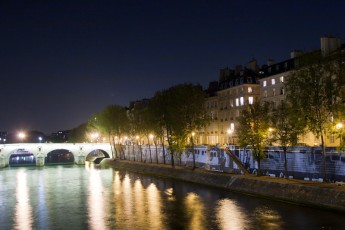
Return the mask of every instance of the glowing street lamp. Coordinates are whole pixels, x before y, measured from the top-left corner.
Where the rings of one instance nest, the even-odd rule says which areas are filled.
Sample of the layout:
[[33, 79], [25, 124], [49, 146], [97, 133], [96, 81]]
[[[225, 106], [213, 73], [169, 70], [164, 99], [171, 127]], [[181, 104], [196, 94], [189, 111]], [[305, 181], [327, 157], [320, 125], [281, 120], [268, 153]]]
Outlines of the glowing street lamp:
[[23, 140], [26, 136], [27, 135], [23, 132], [19, 132], [17, 136], [21, 141], [22, 143]]
[[40, 143], [41, 143], [43, 139], [40, 135], [38, 138], [39, 142]]

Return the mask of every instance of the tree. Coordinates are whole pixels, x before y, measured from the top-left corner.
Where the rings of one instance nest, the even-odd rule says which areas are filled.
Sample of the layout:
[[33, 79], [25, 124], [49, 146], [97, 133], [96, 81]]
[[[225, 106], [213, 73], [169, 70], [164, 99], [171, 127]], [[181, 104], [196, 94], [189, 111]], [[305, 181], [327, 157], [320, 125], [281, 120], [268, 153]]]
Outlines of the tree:
[[[195, 130], [199, 129], [207, 124], [208, 120], [204, 106], [205, 100], [205, 96], [201, 86], [185, 83], [187, 84], [180, 84], [172, 87], [166, 90], [160, 91], [155, 94], [150, 105], [153, 115], [157, 120], [158, 131], [162, 129], [158, 127], [162, 127], [165, 131], [170, 150], [171, 150], [172, 166], [174, 166], [174, 155], [180, 156], [189, 142], [188, 138], [192, 133]], [[193, 165], [193, 170], [195, 167], [195, 159]]]
[[127, 132], [129, 128], [129, 122], [126, 109], [124, 107], [117, 105], [110, 105], [100, 112], [95, 114], [90, 118], [88, 122], [89, 126], [97, 130], [105, 135], [108, 135], [112, 148], [115, 152], [115, 158], [121, 157], [117, 153], [115, 137], [119, 137]]
[[302, 56], [298, 61], [299, 66], [288, 76], [286, 84], [287, 100], [295, 107], [294, 110], [299, 116], [305, 119], [308, 130], [321, 139], [321, 144], [323, 156], [323, 180], [326, 181], [325, 139], [325, 135], [332, 125], [334, 119], [334, 115], [338, 114], [339, 109], [343, 106], [343, 100], [341, 97], [342, 88], [345, 82], [344, 65], [340, 53], [337, 53], [325, 56], [320, 52], [314, 52], [307, 55]]
[[68, 141], [72, 143], [81, 143], [86, 141], [87, 125], [85, 122], [77, 127], [71, 130], [70, 135], [69, 133]]
[[273, 136], [273, 140], [277, 142], [282, 146], [284, 154], [284, 175], [287, 179], [287, 147], [290, 146], [296, 145], [298, 141], [298, 136], [304, 133], [304, 122], [298, 114], [294, 112], [293, 107], [284, 100], [278, 107], [274, 108], [270, 114], [272, 127], [273, 128], [272, 132], [271, 132]]
[[242, 111], [242, 113], [238, 120], [239, 124], [238, 133], [238, 139], [240, 146], [245, 147], [249, 146], [251, 148], [254, 159], [258, 162], [258, 176], [262, 175], [261, 174], [261, 167], [260, 162], [264, 157], [263, 151], [266, 145], [266, 144], [270, 142], [270, 137], [269, 132], [270, 122], [268, 114], [270, 109], [270, 104], [267, 103], [261, 104], [260, 101], [257, 101], [252, 104], [248, 104]]

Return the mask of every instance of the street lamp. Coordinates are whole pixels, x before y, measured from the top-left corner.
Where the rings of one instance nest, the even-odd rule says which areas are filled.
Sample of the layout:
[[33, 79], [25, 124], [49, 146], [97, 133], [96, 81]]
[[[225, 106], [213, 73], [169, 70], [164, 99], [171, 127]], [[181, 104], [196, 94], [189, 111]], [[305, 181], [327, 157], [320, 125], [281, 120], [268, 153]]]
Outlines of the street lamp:
[[[229, 135], [228, 139], [228, 143], [230, 143], [230, 136], [232, 135], [233, 131], [233, 129], [228, 129], [227, 132], [228, 136]], [[233, 142], [232, 144], [234, 144]]]
[[18, 136], [18, 137], [21, 141], [22, 143], [23, 140], [26, 136], [27, 135], [23, 132], [19, 132], [17, 136]]
[[40, 144], [43, 138], [41, 136], [39, 137], [38, 138]]
[[343, 132], [342, 134], [343, 124], [342, 123], [338, 123], [337, 125], [336, 123], [336, 129], [338, 130], [339, 134], [339, 139], [340, 143], [339, 144], [341, 148], [342, 146], [342, 138]]

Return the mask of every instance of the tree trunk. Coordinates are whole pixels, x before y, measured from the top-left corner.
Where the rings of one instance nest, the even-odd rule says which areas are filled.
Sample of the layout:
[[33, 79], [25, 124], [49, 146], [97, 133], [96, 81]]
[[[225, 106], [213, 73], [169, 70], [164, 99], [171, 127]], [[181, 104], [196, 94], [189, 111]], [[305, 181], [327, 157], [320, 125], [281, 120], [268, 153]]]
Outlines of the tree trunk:
[[140, 155], [140, 161], [143, 162], [142, 156], [143, 157], [141, 144], [139, 145]]
[[285, 146], [283, 146], [284, 158], [284, 177], [287, 178], [288, 178], [287, 171], [287, 147]]
[[164, 137], [161, 139], [163, 139], [162, 143], [163, 153], [163, 164], [166, 164], [165, 153], [165, 148], [164, 141]]
[[326, 153], [324, 139], [323, 133], [321, 130], [321, 145], [322, 149], [323, 161], [323, 182], [326, 182], [327, 177], [326, 172]]
[[150, 159], [151, 164], [152, 162], [152, 158], [151, 149], [149, 137], [147, 137], [149, 149]]
[[114, 155], [114, 151], [112, 141], [111, 135], [109, 133], [109, 143], [111, 148], [111, 152], [113, 160], [115, 159]]
[[192, 149], [193, 164], [192, 170], [194, 170], [196, 168], [195, 157], [194, 148], [194, 144], [193, 137], [191, 137]]
[[[261, 163], [260, 152], [259, 150], [256, 154], [257, 158], [258, 165], [258, 169], [257, 176], [261, 176], [262, 175], [261, 172], [261, 165], [260, 161]], [[256, 153], [256, 150], [255, 151]]]
[[156, 158], [156, 163], [159, 164], [158, 155], [157, 143], [155, 142], [154, 141], [155, 146]]

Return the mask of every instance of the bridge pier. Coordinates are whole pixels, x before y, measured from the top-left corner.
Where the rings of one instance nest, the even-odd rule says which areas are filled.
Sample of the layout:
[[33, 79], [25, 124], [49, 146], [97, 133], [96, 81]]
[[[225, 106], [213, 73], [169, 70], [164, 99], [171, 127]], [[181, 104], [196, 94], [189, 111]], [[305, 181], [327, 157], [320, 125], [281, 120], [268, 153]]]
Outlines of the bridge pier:
[[6, 161], [4, 157], [0, 156], [0, 168], [5, 168], [6, 166]]
[[81, 155], [80, 155], [76, 157], [76, 159], [75, 163], [78, 165], [84, 165], [85, 163], [85, 156]]
[[36, 166], [42, 167], [43, 165], [44, 167], [45, 161], [45, 157], [43, 156], [37, 156], [36, 159]]

